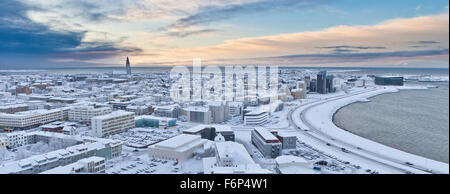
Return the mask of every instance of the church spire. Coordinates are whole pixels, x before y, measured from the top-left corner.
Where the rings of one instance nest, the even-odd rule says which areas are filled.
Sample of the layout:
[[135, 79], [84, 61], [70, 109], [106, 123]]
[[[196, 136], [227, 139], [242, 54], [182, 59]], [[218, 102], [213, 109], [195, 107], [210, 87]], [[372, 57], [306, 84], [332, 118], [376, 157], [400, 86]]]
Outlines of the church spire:
[[127, 75], [131, 75], [131, 68], [129, 58], [127, 55], [126, 63], [126, 67]]

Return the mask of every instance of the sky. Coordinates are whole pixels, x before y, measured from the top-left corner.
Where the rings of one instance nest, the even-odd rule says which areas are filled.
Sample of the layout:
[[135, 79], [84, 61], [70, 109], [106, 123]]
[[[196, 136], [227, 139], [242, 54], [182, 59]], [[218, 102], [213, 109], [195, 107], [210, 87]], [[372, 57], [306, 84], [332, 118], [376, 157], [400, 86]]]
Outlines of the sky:
[[54, 0], [7, 0], [0, 3], [0, 69], [31, 68], [50, 68], [120, 66], [125, 64], [125, 59], [129, 55], [132, 66], [159, 66], [192, 65], [192, 58], [201, 58], [204, 65], [269, 65], [323, 67], [449, 67], [449, 9], [447, 0], [249, 0]]

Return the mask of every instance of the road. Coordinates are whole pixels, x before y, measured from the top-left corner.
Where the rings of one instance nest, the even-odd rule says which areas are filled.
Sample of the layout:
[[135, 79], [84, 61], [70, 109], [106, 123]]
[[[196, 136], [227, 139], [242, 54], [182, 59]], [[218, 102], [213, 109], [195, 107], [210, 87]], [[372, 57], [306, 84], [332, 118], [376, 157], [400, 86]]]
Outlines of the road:
[[[316, 129], [305, 117], [306, 113], [311, 109], [315, 107], [331, 101], [337, 100], [349, 97], [376, 90], [377, 89], [371, 89], [344, 95], [342, 95], [323, 100], [316, 101], [303, 104], [291, 110], [288, 115], [288, 119], [291, 125], [295, 127], [299, 132], [308, 137], [324, 144], [329, 145], [330, 149], [337, 152], [343, 152], [343, 149], [345, 149], [347, 154], [355, 158], [364, 163], [371, 164], [380, 165], [394, 173], [419, 173], [423, 174], [430, 173], [427, 169], [415, 166], [406, 165], [406, 161], [401, 161], [368, 151], [340, 140], [336, 140], [320, 130]], [[301, 121], [306, 125], [308, 129], [303, 129], [292, 120], [294, 112], [301, 108], [300, 115], [294, 115], [300, 117]]]

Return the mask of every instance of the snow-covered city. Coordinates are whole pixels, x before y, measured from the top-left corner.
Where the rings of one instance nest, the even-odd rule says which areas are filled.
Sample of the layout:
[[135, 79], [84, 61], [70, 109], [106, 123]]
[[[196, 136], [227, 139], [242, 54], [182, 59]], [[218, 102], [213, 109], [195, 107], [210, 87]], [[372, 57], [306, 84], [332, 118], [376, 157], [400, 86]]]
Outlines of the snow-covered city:
[[[30, 73], [16, 72], [0, 73], [0, 174], [164, 174], [392, 174], [411, 174], [450, 173], [448, 164], [412, 154], [363, 138], [338, 127], [333, 122], [333, 115], [341, 108], [355, 102], [367, 102], [374, 96], [406, 90], [427, 90], [434, 87], [433, 83], [448, 82], [448, 77], [434, 77], [423, 75], [391, 75], [387, 76], [365, 75], [349, 70], [328, 70], [280, 68], [276, 72], [276, 97], [265, 95], [234, 97], [229, 100], [206, 100], [203, 93], [196, 99], [176, 98], [172, 95], [184, 92], [172, 89], [176, 81], [183, 80], [169, 71], [158, 71], [147, 73], [134, 72], [127, 57], [123, 70], [108, 73], [68, 74], [37, 72]], [[193, 84], [189, 93], [206, 85], [220, 85], [204, 71], [200, 76], [189, 77], [188, 82], [197, 82], [201, 85]], [[239, 72], [235, 71], [236, 79], [248, 88], [251, 76], [237, 76]], [[228, 72], [218, 81], [225, 82]], [[271, 104], [272, 109], [262, 108]]]

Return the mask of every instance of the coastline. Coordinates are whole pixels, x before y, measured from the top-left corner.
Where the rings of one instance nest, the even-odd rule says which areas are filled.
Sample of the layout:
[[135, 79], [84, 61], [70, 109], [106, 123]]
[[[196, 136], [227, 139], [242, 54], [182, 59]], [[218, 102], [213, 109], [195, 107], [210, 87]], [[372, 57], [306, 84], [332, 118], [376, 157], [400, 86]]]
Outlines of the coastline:
[[[338, 113], [345, 109], [352, 106], [351, 105], [357, 104], [361, 105], [357, 107], [365, 106], [369, 106], [363, 104], [367, 103], [371, 103], [373, 98], [386, 95], [398, 93], [408, 90], [422, 90], [421, 88], [415, 88], [413, 89], [401, 89], [397, 92], [390, 92], [374, 95], [367, 98], [367, 101], [363, 100], [353, 102], [343, 106], [337, 109], [333, 114], [332, 118], [332, 122], [339, 128], [345, 131], [353, 134], [360, 137], [365, 138], [383, 145], [391, 147], [411, 154], [416, 155], [448, 164], [448, 161], [438, 156], [436, 157], [427, 154], [422, 151], [422, 152], [415, 151], [414, 149], [409, 149], [400, 145], [397, 145], [397, 143], [387, 141], [387, 143], [378, 137], [369, 136], [363, 132], [359, 131], [358, 132], [358, 128], [346, 126], [350, 128], [346, 128], [345, 122], [350, 115], [348, 115], [337, 117]], [[423, 90], [428, 90], [437, 86], [426, 85]], [[377, 108], [379, 107], [374, 107]]]
[[448, 173], [448, 164], [438, 161], [403, 151], [357, 135], [339, 127], [333, 122], [333, 118], [337, 111], [342, 108], [356, 102], [367, 101], [369, 98], [388, 93], [395, 93], [401, 90], [407, 90], [428, 89], [428, 86], [403, 86], [401, 87], [390, 86], [386, 87], [382, 87], [374, 91], [369, 92], [352, 97], [344, 98], [339, 100], [327, 102], [322, 105], [317, 106], [316, 111], [309, 111], [313, 113], [307, 113], [307, 120], [316, 122], [310, 122], [318, 128], [323, 129], [324, 133], [332, 137], [359, 147], [364, 150], [383, 156], [395, 159], [401, 161], [415, 161], [414, 165], [418, 165], [431, 170], [434, 172], [444, 173]]

